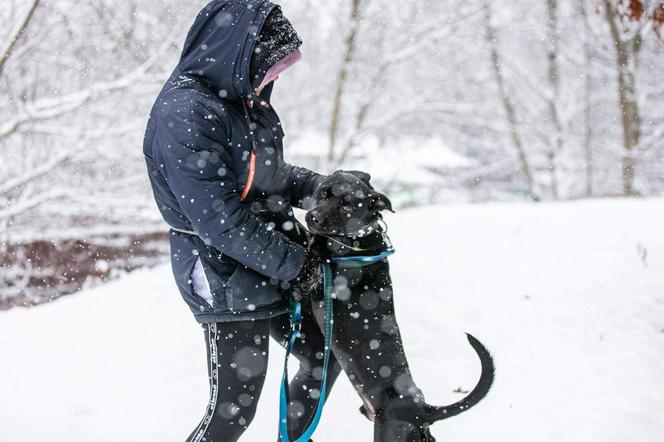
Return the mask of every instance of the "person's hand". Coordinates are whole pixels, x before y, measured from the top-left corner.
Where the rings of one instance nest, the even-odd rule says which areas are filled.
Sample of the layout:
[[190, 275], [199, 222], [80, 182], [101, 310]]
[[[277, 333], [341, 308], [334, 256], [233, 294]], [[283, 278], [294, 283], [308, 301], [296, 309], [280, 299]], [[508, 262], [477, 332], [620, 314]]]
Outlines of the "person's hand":
[[308, 297], [319, 287], [322, 276], [321, 266], [322, 266], [323, 259], [319, 253], [313, 249], [309, 249], [307, 252], [304, 264], [298, 276], [290, 282], [292, 291], [292, 297], [298, 302]]

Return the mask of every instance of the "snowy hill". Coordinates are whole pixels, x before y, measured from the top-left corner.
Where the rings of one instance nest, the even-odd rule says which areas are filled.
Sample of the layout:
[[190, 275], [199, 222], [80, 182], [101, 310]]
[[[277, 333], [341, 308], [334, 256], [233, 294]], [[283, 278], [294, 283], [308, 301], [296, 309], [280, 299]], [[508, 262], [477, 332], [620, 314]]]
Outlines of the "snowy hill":
[[[664, 429], [664, 199], [633, 201], [610, 200], [538, 205], [500, 204], [427, 208], [402, 212], [389, 218], [390, 234], [399, 252], [391, 259], [399, 321], [415, 377], [431, 403], [451, 402], [460, 396], [452, 390], [472, 387], [479, 373], [479, 364], [463, 336], [465, 330], [476, 335], [493, 351], [498, 371], [495, 388], [475, 410], [433, 426], [433, 433], [442, 441], [590, 442], [659, 441]], [[203, 414], [208, 392], [202, 330], [196, 325], [178, 295], [168, 266], [138, 271], [118, 281], [32, 310], [17, 309], [0, 314], [0, 441], [45, 442], [128, 442], [137, 441], [182, 442]], [[360, 401], [344, 378], [334, 390], [315, 441], [371, 441], [371, 427], [357, 411]], [[268, 378], [257, 417], [243, 441], [271, 441], [276, 439], [278, 381], [283, 352], [273, 343]]]

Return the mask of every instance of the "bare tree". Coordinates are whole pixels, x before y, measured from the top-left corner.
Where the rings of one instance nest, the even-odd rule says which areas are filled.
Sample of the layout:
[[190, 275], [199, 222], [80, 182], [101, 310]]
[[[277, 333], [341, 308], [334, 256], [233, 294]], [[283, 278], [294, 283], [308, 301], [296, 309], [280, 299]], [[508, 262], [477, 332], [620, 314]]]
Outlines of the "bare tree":
[[624, 152], [622, 162], [623, 186], [623, 195], [632, 196], [638, 193], [635, 186], [636, 169], [641, 146], [642, 124], [640, 109], [637, 77], [639, 66], [639, 60], [645, 32], [649, 29], [654, 29], [659, 35], [660, 31], [664, 6], [661, 1], [623, 0], [604, 0], [605, 15], [609, 25], [612, 40], [616, 55], [616, 67], [618, 82], [618, 97], [623, 134], [623, 146]]
[[517, 153], [521, 168], [521, 171], [526, 183], [528, 193], [530, 198], [535, 201], [539, 201], [539, 197], [535, 189], [535, 184], [531, 166], [524, 145], [520, 131], [515, 108], [506, 85], [501, 68], [502, 62], [495, 31], [492, 24], [492, 20], [491, 3], [487, 3], [485, 10], [485, 36], [490, 48], [490, 58], [495, 80], [505, 114], [510, 130], [513, 145]]
[[550, 176], [552, 197], [557, 200], [559, 197], [559, 188], [556, 164], [556, 159], [562, 150], [563, 146], [563, 130], [558, 108], [560, 104], [560, 86], [561, 82], [559, 64], [559, 45], [560, 45], [558, 32], [558, 0], [547, 0], [547, 38], [549, 46], [547, 53], [548, 68], [547, 68], [550, 91], [547, 100], [548, 118], [553, 127], [552, 136], [553, 139], [549, 141], [550, 148], [547, 154]]
[[[622, 162], [623, 186], [623, 193], [626, 197], [635, 195], [634, 183], [636, 164], [636, 156], [640, 139], [640, 130], [641, 122], [637, 97], [636, 73], [638, 61], [638, 56], [642, 42], [641, 30], [628, 29], [622, 24], [626, 16], [620, 13], [618, 8], [624, 7], [623, 2], [619, 0], [616, 4], [612, 1], [605, 1], [607, 19], [610, 27], [611, 35], [616, 52], [616, 65], [618, 77], [618, 91], [620, 111], [623, 133], [623, 147], [625, 151]], [[642, 12], [631, 9], [633, 3], [629, 3], [628, 10], [629, 17], [640, 20]]]
[[361, 12], [362, 0], [351, 0], [350, 29], [344, 45], [344, 55], [338, 72], [332, 108], [329, 133], [329, 143], [328, 160], [332, 161], [334, 158], [340, 121], [340, 115], [342, 111], [342, 101], [348, 78], [349, 69], [352, 62], [357, 43], [357, 37], [362, 19]]
[[[116, 265], [123, 265], [143, 253], [141, 246], [116, 249], [122, 237], [139, 241], [164, 228], [153, 208], [148, 191], [138, 135], [143, 130], [149, 105], [172, 68], [172, 60], [184, 29], [166, 30], [135, 0], [119, 4], [112, 0], [101, 0], [92, 5], [63, 2], [31, 2], [28, 10], [18, 2], [12, 2], [2, 11], [2, 23], [9, 24], [2, 51], [0, 78], [0, 239], [2, 277], [0, 281], [0, 309], [6, 296], [29, 300], [35, 290], [45, 292], [38, 299], [50, 296], [37, 285], [46, 284], [53, 296], [56, 286], [69, 291], [72, 285], [57, 272], [69, 271], [58, 263], [67, 260], [67, 244], [76, 244], [80, 253], [86, 252], [92, 261], [80, 265], [94, 270], [94, 258], [101, 248], [117, 253]], [[30, 265], [46, 253], [49, 249], [49, 259], [40, 262], [40, 268]], [[96, 24], [106, 22], [110, 29], [100, 33]], [[87, 278], [84, 272], [76, 279], [78, 287]], [[107, 15], [112, 8], [114, 16]]]
[[589, 197], [593, 195], [594, 191], [594, 163], [593, 140], [593, 96], [592, 58], [591, 35], [591, 30], [589, 21], [588, 6], [585, 0], [581, 2], [580, 8], [581, 16], [583, 20], [583, 44], [584, 66], [584, 113], [583, 117], [584, 127], [583, 141], [585, 164], [585, 195]]
[[[435, 53], [458, 33], [482, 18], [483, 4], [456, 8], [452, 13], [444, 8], [437, 10], [424, 10], [418, 1], [407, 5], [397, 4], [387, 6], [382, 4], [367, 4], [362, 14], [366, 27], [371, 29], [371, 34], [356, 36], [357, 41], [361, 38], [360, 55], [371, 62], [355, 63], [361, 72], [354, 76], [355, 92], [353, 105], [346, 106], [343, 137], [335, 137], [337, 146], [333, 153], [331, 165], [338, 168], [346, 161], [363, 138], [370, 134], [377, 135], [383, 142], [388, 131], [397, 121], [424, 116], [424, 109], [429, 115], [446, 114], [455, 114], [465, 122], [470, 118], [463, 113], [469, 107], [464, 103], [452, 103], [444, 97], [432, 97], [425, 100], [405, 100], [394, 97], [396, 105], [387, 109], [383, 108], [386, 97], [392, 97], [391, 90], [399, 90], [404, 93], [403, 77], [397, 73], [410, 71], [414, 66], [424, 71], [426, 64], [430, 63], [430, 54]], [[416, 91], [432, 81], [428, 79], [413, 88], [412, 95], [419, 95]], [[442, 15], [447, 13], [445, 23], [441, 24]], [[398, 13], [400, 20], [393, 20]]]

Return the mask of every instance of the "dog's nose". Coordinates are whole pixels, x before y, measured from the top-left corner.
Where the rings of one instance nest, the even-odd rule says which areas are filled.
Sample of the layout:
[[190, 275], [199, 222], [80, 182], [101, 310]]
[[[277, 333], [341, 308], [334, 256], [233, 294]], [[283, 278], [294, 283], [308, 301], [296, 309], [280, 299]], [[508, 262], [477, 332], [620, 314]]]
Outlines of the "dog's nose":
[[319, 214], [315, 211], [309, 211], [306, 215], [305, 219], [306, 219], [307, 224], [311, 225], [312, 226], [320, 226], [321, 222]]

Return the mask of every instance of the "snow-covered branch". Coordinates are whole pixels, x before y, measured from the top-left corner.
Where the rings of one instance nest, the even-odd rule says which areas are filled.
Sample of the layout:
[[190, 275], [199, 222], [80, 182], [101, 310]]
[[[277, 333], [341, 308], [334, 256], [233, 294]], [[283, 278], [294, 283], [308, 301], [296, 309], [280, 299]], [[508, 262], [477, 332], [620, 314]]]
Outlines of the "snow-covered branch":
[[113, 80], [96, 83], [82, 90], [55, 97], [43, 98], [34, 102], [22, 103], [21, 109], [14, 118], [0, 125], [0, 140], [14, 133], [24, 124], [56, 118], [76, 110], [88, 102], [105, 97], [112, 93], [129, 89], [146, 83], [157, 85], [165, 80], [169, 72], [149, 72], [174, 44], [177, 33], [172, 31], [168, 37], [154, 53], [137, 68], [125, 75]]
[[112, 93], [125, 90], [134, 86], [139, 82], [144, 82], [158, 84], [169, 74], [165, 73], [146, 74], [147, 66], [144, 65], [127, 75], [112, 81], [97, 83], [86, 89], [54, 98], [45, 98], [33, 103], [27, 103], [22, 106], [22, 111], [11, 120], [0, 126], [0, 140], [14, 133], [24, 124], [56, 118], [78, 109], [85, 104], [96, 99], [105, 97]]
[[29, 170], [25, 173], [10, 179], [0, 184], [0, 194], [9, 192], [20, 186], [32, 181], [48, 173], [66, 161], [74, 158], [76, 154], [81, 152], [81, 148], [78, 151], [64, 152], [49, 160], [43, 164], [35, 168]]
[[4, 209], [0, 209], [0, 219], [13, 217], [17, 215], [25, 213], [47, 202], [63, 198], [69, 195], [68, 191], [61, 189], [53, 189], [53, 190], [42, 192], [28, 198], [23, 199], [19, 199]]

